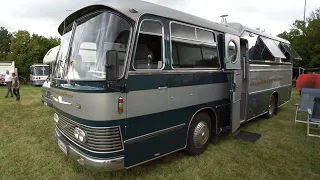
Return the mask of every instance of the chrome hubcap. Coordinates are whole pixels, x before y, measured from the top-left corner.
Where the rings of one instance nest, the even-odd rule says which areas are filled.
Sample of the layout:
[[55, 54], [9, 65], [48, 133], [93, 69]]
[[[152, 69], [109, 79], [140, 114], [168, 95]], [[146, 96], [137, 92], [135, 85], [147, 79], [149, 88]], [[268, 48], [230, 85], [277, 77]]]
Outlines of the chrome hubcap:
[[272, 96], [269, 103], [269, 114], [272, 115], [274, 111], [274, 106], [275, 102], [274, 104], [275, 101], [274, 96]]
[[202, 121], [198, 123], [194, 131], [193, 138], [194, 144], [196, 148], [200, 148], [208, 141], [209, 137], [209, 128], [206, 122]]

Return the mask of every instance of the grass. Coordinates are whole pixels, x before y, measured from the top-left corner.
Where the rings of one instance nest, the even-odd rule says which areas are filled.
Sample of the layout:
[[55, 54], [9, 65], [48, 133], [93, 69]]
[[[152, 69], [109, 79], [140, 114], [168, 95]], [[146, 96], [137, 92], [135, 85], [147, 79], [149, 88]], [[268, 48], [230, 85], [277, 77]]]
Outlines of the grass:
[[4, 99], [5, 87], [0, 87], [0, 110], [0, 179], [9, 179], [122, 179], [181, 179], [185, 180], [212, 179], [288, 179], [292, 180], [297, 179], [320, 179], [320, 138], [306, 137], [306, 124], [294, 124], [294, 115], [295, 105], [298, 101], [298, 95], [295, 91], [291, 101], [279, 109], [278, 115], [271, 119], [257, 119], [242, 125], [240, 129], [261, 133], [262, 137], [254, 143], [235, 140], [228, 133], [222, 136], [218, 145], [209, 145], [208, 149], [202, 155], [195, 157], [190, 157], [181, 152], [176, 153], [128, 170], [100, 173], [92, 172], [79, 166], [76, 162], [68, 158], [63, 154], [55, 143], [53, 114], [52, 110], [42, 105], [40, 101], [41, 93], [41, 87], [21, 86], [21, 101], [17, 102], [14, 98]]

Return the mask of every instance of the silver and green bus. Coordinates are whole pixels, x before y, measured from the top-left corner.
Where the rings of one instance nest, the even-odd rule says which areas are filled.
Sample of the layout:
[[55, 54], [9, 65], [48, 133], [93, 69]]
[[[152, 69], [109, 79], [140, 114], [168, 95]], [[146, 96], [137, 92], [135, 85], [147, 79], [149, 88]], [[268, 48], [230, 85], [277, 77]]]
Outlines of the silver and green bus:
[[277, 113], [277, 108], [290, 100], [292, 75], [292, 59], [297, 55], [288, 41], [261, 32], [236, 23], [220, 24], [165, 7], [142, 1], [103, 0], [82, 8], [69, 15], [61, 24], [58, 29], [62, 37], [56, 65], [51, 84], [57, 144], [64, 153], [85, 167], [94, 170], [110, 171], [130, 168], [184, 149], [190, 155], [198, 155], [204, 152], [210, 142], [216, 143], [221, 132], [235, 132], [241, 124], [261, 115], [265, 115], [270, 118]]

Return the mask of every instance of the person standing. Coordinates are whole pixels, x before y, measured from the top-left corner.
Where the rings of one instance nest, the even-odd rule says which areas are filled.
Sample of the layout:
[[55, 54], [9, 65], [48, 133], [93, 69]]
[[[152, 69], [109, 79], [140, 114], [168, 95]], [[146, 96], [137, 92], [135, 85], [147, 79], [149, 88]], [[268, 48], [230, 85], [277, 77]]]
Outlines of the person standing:
[[19, 91], [20, 87], [20, 83], [19, 79], [14, 72], [13, 74], [12, 72], [12, 86], [14, 95], [16, 96], [16, 100], [19, 101], [20, 99], [20, 95]]
[[5, 98], [7, 98], [10, 92], [11, 96], [12, 97], [13, 97], [12, 88], [12, 79], [11, 75], [10, 75], [8, 70], [7, 69], [5, 77], [5, 81], [7, 88], [7, 92]]

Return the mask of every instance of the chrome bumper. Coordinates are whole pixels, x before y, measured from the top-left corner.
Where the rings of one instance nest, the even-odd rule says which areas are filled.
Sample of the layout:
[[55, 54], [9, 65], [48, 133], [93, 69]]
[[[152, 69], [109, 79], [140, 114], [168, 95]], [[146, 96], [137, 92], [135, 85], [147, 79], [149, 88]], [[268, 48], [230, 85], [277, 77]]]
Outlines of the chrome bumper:
[[52, 100], [42, 95], [41, 101], [44, 105], [52, 108], [53, 106]]
[[56, 141], [60, 140], [61, 141], [66, 145], [67, 149], [66, 155], [70, 157], [76, 161], [81, 165], [88, 169], [96, 171], [114, 171], [124, 169], [124, 157], [120, 157], [107, 159], [98, 159], [92, 158], [82, 153], [77, 150], [67, 142], [57, 128], [56, 129]]

